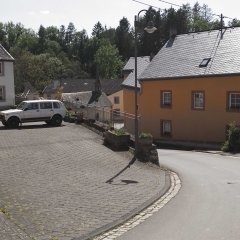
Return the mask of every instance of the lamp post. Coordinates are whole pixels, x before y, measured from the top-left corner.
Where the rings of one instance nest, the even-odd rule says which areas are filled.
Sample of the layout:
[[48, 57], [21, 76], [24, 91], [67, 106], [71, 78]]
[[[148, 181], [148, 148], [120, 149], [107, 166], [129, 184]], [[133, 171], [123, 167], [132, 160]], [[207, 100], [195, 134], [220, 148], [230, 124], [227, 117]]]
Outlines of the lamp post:
[[[138, 85], [137, 66], [137, 57], [138, 53], [137, 44], [137, 32], [138, 28], [139, 18], [140, 13], [145, 12], [147, 12], [147, 10], [141, 10], [136, 16], [135, 14], [134, 25], [135, 31], [134, 38], [135, 62], [135, 84], [134, 88], [135, 92], [135, 105], [134, 103], [135, 109], [135, 137], [135, 146], [134, 157], [136, 161], [138, 151], [139, 139], [139, 134], [138, 115]], [[151, 33], [155, 32], [157, 29], [158, 28], [154, 27], [153, 22], [149, 22], [147, 26], [144, 29], [146, 32]]]

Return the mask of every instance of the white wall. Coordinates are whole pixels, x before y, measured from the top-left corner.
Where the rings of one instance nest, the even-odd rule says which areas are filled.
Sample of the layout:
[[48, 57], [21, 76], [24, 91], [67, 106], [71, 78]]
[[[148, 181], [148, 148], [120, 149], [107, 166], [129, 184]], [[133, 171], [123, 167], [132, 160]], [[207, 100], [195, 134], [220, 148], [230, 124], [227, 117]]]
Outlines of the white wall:
[[3, 64], [3, 68], [4, 74], [2, 75], [0, 75], [0, 86], [5, 86], [5, 101], [0, 101], [0, 108], [7, 106], [11, 106], [15, 104], [15, 96], [14, 81], [13, 62], [11, 61], [4, 61]]

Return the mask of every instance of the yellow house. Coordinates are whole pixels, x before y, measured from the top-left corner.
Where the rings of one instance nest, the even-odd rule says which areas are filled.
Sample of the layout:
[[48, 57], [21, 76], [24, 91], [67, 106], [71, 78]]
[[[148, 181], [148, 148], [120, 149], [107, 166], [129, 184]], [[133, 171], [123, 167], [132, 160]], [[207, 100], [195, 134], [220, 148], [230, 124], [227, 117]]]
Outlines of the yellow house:
[[[150, 132], [157, 141], [171, 143], [189, 143], [193, 144], [220, 143], [224, 142], [226, 138], [226, 131], [229, 123], [234, 121], [240, 125], [240, 28], [227, 28], [227, 29], [179, 35], [171, 37], [165, 45], [154, 58], [139, 77], [141, 88], [139, 98], [139, 113], [141, 116], [140, 124], [142, 132]], [[131, 97], [127, 89], [123, 97]]]

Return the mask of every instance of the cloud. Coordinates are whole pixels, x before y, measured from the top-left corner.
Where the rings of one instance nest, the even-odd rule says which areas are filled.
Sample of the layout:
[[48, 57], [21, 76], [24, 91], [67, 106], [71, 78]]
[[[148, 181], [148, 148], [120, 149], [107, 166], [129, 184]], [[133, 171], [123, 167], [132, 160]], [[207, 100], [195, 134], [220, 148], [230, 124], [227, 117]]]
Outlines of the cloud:
[[32, 11], [28, 12], [29, 15], [36, 15], [36, 12]]
[[48, 10], [43, 10], [39, 12], [44, 15], [50, 14], [50, 11]]

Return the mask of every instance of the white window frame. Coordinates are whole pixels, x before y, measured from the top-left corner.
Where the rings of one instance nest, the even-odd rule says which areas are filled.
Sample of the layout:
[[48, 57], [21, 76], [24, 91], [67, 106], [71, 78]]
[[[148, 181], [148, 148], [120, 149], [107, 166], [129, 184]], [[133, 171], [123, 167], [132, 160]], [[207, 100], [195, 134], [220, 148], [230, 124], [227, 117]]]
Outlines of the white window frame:
[[162, 104], [160, 104], [164, 107], [170, 107], [172, 104], [172, 92], [170, 91], [162, 91]]
[[161, 120], [161, 135], [164, 137], [171, 137], [172, 135], [172, 124], [171, 120]]
[[240, 110], [240, 92], [229, 92], [228, 105], [228, 107], [231, 111], [232, 109], [235, 110]]
[[203, 110], [205, 106], [205, 95], [203, 91], [193, 91], [192, 94], [192, 99], [193, 103], [192, 108], [195, 110]]

